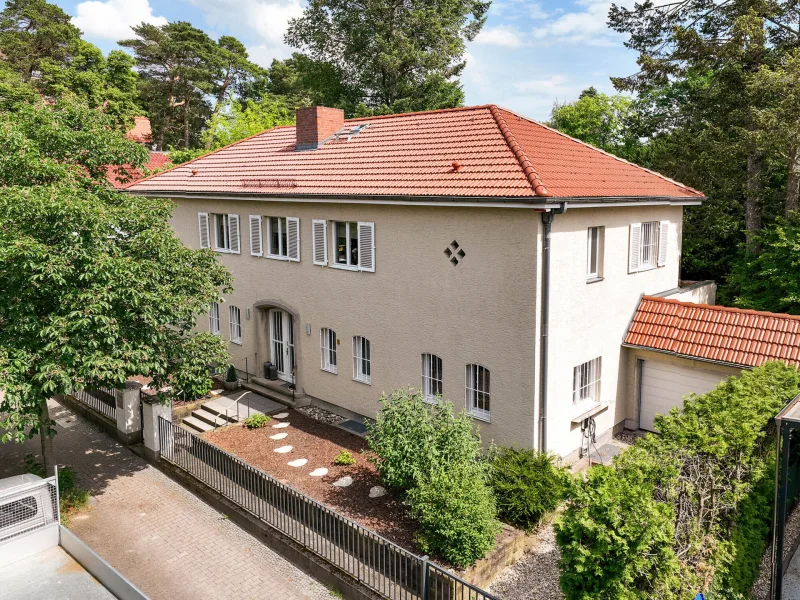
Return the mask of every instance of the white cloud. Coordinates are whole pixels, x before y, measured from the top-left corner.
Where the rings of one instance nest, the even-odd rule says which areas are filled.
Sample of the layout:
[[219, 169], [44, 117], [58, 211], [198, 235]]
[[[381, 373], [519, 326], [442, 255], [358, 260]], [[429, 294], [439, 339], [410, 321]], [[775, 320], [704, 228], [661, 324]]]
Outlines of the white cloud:
[[[301, 16], [303, 9], [303, 5], [300, 0], [189, 0], [189, 3], [199, 8], [204, 14], [206, 22], [213, 28], [237, 32], [248, 30], [269, 47], [279, 46], [283, 44], [283, 38], [290, 19]], [[259, 48], [257, 43], [254, 48]]]
[[251, 61], [265, 68], [271, 66], [272, 60], [276, 58], [281, 60], [287, 58], [291, 55], [292, 49], [284, 45], [278, 45], [258, 44], [247, 47], [248, 56]]
[[537, 29], [537, 34], [548, 41], [556, 39], [560, 42], [598, 46], [612, 46], [620, 44], [621, 36], [608, 27], [607, 23], [609, 10], [612, 3], [607, 0], [579, 0], [575, 3], [584, 9], [573, 12], [567, 12]]
[[494, 27], [484, 28], [475, 39], [475, 43], [479, 44], [504, 47], [509, 48], [517, 48], [524, 45], [522, 33], [514, 27], [506, 25], [499, 25]]
[[72, 20], [74, 25], [81, 29], [88, 38], [116, 41], [133, 37], [131, 26], [137, 25], [143, 22], [161, 25], [168, 23], [164, 16], [155, 16], [148, 0], [90, 0], [77, 4], [76, 9], [77, 14]]

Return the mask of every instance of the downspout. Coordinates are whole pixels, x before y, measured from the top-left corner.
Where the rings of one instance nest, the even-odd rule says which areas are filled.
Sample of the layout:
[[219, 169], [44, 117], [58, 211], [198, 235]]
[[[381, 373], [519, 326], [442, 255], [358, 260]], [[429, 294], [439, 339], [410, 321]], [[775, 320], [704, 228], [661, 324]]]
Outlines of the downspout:
[[549, 322], [551, 243], [551, 227], [555, 214], [564, 214], [567, 209], [567, 203], [563, 202], [560, 206], [541, 213], [544, 227], [544, 236], [542, 258], [542, 298], [541, 321], [541, 346], [540, 379], [539, 424], [539, 451], [547, 452], [547, 403], [548, 381]]

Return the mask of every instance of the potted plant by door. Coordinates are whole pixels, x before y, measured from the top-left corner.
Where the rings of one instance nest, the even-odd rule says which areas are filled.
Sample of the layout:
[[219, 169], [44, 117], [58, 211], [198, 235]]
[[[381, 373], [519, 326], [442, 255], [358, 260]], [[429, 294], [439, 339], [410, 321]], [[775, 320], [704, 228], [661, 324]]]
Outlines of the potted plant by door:
[[226, 379], [224, 383], [225, 390], [232, 391], [238, 389], [239, 381], [238, 374], [233, 364], [228, 367]]

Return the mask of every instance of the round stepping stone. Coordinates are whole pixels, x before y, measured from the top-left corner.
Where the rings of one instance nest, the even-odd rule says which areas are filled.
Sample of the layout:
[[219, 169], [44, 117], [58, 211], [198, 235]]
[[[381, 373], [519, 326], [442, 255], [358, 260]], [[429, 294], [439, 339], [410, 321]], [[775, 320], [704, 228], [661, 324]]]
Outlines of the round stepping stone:
[[272, 426], [274, 428], [284, 428], [289, 426], [289, 423], [287, 422], [280, 422]]
[[295, 460], [288, 463], [289, 466], [296, 467], [301, 467], [307, 464], [308, 460], [304, 458], [300, 458]]
[[270, 439], [275, 440], [281, 440], [287, 437], [289, 433], [282, 432], [277, 434], [270, 436]]
[[350, 486], [353, 482], [353, 481], [352, 477], [346, 476], [345, 476], [333, 483], [334, 486], [339, 487], [346, 487]]
[[317, 468], [309, 474], [310, 476], [315, 477], [321, 477], [328, 474], [328, 469], [326, 468]]
[[370, 489], [369, 496], [371, 498], [378, 498], [384, 496], [386, 493], [386, 489], [380, 486], [375, 486]]
[[288, 417], [290, 413], [286, 412], [282, 412], [271, 416], [277, 419], [283, 419]]
[[287, 445], [275, 449], [273, 450], [274, 452], [284, 454], [292, 451], [293, 447], [291, 445]]

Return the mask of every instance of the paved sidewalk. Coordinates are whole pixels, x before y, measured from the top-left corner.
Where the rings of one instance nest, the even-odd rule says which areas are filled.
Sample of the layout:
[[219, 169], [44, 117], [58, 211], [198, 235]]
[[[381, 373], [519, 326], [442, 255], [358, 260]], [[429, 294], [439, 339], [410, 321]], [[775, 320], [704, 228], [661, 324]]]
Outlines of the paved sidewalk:
[[[81, 485], [91, 491], [90, 508], [72, 518], [69, 528], [154, 600], [240, 600], [272, 598], [290, 600], [320, 600], [334, 598], [326, 588], [249, 535], [182, 487], [87, 422], [53, 401], [50, 412], [57, 420], [58, 435], [53, 439], [58, 462], [75, 468]], [[0, 478], [21, 473], [25, 454], [39, 454], [39, 441], [37, 437], [25, 444], [0, 444]]]

